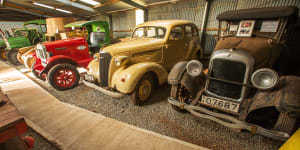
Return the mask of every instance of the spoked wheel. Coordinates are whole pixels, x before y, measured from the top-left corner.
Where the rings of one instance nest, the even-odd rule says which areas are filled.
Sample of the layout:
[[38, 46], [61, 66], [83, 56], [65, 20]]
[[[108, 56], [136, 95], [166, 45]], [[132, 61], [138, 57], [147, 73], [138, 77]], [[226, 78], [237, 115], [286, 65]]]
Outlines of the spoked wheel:
[[151, 74], [145, 74], [139, 81], [134, 91], [131, 96], [132, 102], [135, 105], [142, 105], [150, 99], [151, 95], [154, 90], [155, 84], [155, 77]]
[[10, 63], [14, 65], [19, 65], [22, 64], [18, 61], [17, 56], [17, 55], [19, 51], [18, 49], [12, 49], [8, 51], [7, 54], [7, 58]]
[[291, 136], [292, 132], [293, 132], [296, 121], [296, 119], [294, 118], [289, 117], [287, 114], [288, 113], [280, 113], [278, 117], [277, 121], [273, 129], [273, 130], [282, 132], [286, 132], [287, 133]]
[[[172, 85], [171, 90], [170, 96], [177, 100], [179, 97], [180, 96], [178, 96], [180, 91], [179, 90], [179, 85]], [[182, 109], [179, 107], [175, 105], [171, 104], [171, 106], [174, 110], [178, 112], [185, 113], [188, 111], [184, 109]]]
[[76, 67], [70, 64], [57, 64], [59, 65], [55, 65], [52, 69], [51, 68], [48, 74], [48, 80], [52, 87], [53, 87], [56, 89], [61, 91], [71, 89], [78, 85], [78, 84], [80, 77], [79, 73], [76, 68]]
[[7, 50], [1, 49], [0, 50], [0, 59], [4, 61], [7, 61], [7, 57], [6, 56]]

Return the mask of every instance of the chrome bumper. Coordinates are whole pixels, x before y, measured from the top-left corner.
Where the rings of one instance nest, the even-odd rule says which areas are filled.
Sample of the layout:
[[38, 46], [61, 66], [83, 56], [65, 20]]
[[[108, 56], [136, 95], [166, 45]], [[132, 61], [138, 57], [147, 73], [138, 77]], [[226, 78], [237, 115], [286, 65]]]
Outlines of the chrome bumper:
[[[274, 131], [267, 129], [264, 128], [257, 125], [241, 121], [231, 116], [219, 113], [213, 112], [203, 107], [199, 106], [195, 106], [189, 105], [185, 103], [180, 102], [171, 97], [169, 97], [167, 101], [173, 105], [174, 105], [184, 109], [188, 111], [195, 116], [211, 120], [230, 128], [235, 129], [241, 130], [242, 129], [250, 131], [251, 133], [255, 133], [263, 135], [270, 138], [282, 141], [286, 141], [290, 136], [288, 133], [282, 132]], [[224, 121], [224, 120], [228, 120], [229, 121]]]
[[100, 87], [90, 82], [83, 80], [83, 83], [87, 86], [91, 88], [95, 89], [105, 94], [115, 98], [121, 98], [127, 95], [122, 93], [116, 92], [114, 92]]

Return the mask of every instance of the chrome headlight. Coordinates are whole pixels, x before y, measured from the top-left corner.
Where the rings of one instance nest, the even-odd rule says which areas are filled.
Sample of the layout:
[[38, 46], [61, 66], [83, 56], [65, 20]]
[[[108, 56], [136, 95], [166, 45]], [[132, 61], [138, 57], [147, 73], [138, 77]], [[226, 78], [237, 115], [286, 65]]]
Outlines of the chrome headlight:
[[188, 63], [186, 67], [187, 73], [193, 77], [199, 76], [202, 72], [203, 70], [203, 64], [197, 60], [192, 60], [189, 62]]
[[129, 60], [127, 56], [119, 56], [114, 59], [115, 61], [116, 66], [122, 66], [126, 64], [126, 62], [127, 64]]
[[257, 88], [261, 90], [268, 90], [273, 88], [277, 86], [279, 82], [279, 76], [274, 70], [266, 68], [261, 68], [263, 69], [259, 69], [252, 74], [251, 79], [252, 84]]
[[98, 60], [99, 56], [99, 53], [95, 53], [93, 56], [94, 61], [95, 60]]

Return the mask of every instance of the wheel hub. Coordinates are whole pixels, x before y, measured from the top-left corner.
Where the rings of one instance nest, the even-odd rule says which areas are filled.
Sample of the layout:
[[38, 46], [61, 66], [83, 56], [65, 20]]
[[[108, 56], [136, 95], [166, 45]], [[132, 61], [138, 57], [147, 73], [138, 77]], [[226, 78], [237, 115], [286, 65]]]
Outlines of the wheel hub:
[[139, 98], [143, 101], [145, 100], [150, 96], [152, 88], [151, 86], [152, 86], [150, 81], [146, 80], [144, 81], [143, 81], [139, 88]]

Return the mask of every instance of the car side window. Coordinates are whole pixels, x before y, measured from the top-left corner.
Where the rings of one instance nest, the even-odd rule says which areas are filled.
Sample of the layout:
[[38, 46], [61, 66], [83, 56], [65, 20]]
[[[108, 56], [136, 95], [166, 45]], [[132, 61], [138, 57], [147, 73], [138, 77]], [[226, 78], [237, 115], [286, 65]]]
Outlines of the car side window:
[[183, 37], [183, 31], [181, 26], [175, 26], [177, 27], [173, 27], [173, 29], [172, 29], [170, 34], [169, 39], [182, 39]]
[[188, 37], [192, 37], [193, 35], [192, 26], [190, 25], [186, 25], [185, 28], [185, 36]]
[[165, 31], [161, 28], [157, 28], [157, 37], [159, 38], [163, 38], [165, 35]]

